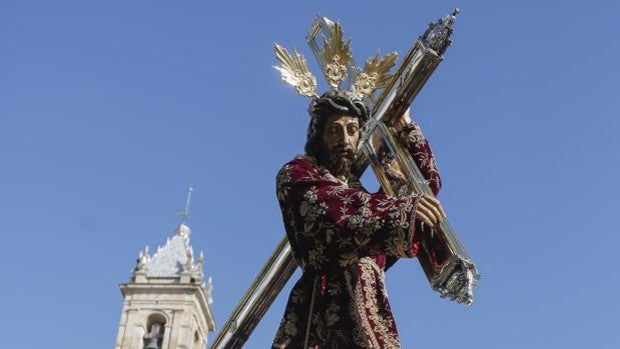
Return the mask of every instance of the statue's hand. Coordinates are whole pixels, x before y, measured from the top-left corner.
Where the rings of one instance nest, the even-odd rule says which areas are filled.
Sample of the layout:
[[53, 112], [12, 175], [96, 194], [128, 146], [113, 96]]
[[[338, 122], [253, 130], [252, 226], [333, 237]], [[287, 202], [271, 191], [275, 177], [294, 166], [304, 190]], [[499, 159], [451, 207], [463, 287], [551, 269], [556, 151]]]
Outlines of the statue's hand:
[[424, 223], [430, 226], [434, 226], [443, 220], [446, 216], [445, 212], [439, 200], [432, 196], [431, 195], [423, 194], [416, 208], [416, 217], [420, 219]]
[[407, 108], [407, 109], [400, 118], [395, 118], [392, 125], [393, 126], [398, 129], [399, 129], [408, 124], [412, 123], [412, 120], [410, 114], [410, 108]]

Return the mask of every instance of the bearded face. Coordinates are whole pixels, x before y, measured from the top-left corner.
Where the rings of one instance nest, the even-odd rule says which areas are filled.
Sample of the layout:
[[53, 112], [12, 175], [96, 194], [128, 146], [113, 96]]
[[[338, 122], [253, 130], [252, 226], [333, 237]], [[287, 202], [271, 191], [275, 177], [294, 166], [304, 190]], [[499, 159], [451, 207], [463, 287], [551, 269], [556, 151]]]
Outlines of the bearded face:
[[322, 135], [322, 141], [317, 156], [318, 163], [327, 168], [335, 177], [348, 177], [351, 172], [351, 168], [354, 161], [360, 135], [359, 132], [359, 118], [355, 116], [335, 114], [328, 117], [325, 123]]

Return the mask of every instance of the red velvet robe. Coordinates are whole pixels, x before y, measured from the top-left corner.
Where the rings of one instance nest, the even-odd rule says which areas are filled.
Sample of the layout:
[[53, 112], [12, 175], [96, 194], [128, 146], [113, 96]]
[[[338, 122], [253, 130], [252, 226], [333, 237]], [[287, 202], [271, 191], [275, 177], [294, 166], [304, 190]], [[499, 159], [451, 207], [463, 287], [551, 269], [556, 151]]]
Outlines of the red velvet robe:
[[[386, 265], [400, 258], [414, 257], [418, 250], [418, 236], [420, 228], [415, 219], [415, 210], [419, 197], [412, 195], [395, 198], [380, 193], [370, 194], [357, 183], [345, 183], [336, 179], [327, 169], [317, 166], [313, 158], [300, 156], [283, 166], [277, 177], [277, 193], [288, 238], [295, 257], [303, 272], [302, 276], [291, 291], [285, 313], [273, 343], [273, 348], [400, 348], [399, 338], [386, 293], [384, 273]], [[435, 193], [439, 190], [441, 184], [439, 174], [429, 145], [416, 124], [404, 126], [399, 137], [406, 145]]]

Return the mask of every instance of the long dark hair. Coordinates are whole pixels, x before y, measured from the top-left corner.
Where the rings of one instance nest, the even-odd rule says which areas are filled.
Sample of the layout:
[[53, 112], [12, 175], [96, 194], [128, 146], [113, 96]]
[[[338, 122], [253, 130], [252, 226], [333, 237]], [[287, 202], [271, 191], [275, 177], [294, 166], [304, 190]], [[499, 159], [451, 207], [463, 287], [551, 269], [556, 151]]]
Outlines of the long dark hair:
[[368, 118], [369, 111], [362, 101], [355, 96], [346, 91], [330, 90], [312, 101], [309, 107], [309, 112], [311, 119], [308, 129], [307, 138], [305, 146], [305, 154], [316, 157], [320, 150], [325, 123], [328, 117], [335, 114], [342, 114], [359, 117], [360, 126], [364, 124]]

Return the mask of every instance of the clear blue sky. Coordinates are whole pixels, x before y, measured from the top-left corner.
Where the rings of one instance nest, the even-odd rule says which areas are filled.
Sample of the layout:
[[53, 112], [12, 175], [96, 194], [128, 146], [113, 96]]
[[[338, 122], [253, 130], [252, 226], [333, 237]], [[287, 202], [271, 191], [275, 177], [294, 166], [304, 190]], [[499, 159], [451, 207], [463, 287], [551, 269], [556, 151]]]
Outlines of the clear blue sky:
[[[302, 150], [306, 131], [308, 102], [279, 80], [271, 47], [275, 41], [311, 56], [304, 38], [316, 13], [340, 20], [360, 62], [377, 50], [404, 52], [429, 22], [460, 6], [452, 48], [414, 104], [413, 113], [433, 145], [445, 184], [440, 196], [453, 224], [485, 276], [476, 291], [476, 303], [469, 308], [439, 298], [429, 287], [416, 260], [404, 260], [388, 273], [388, 288], [405, 348], [618, 348], [620, 344], [620, 274], [617, 269], [620, 160], [620, 69], [620, 33], [617, 23], [620, 6], [615, 1], [429, 1], [375, 2], [291, 1], [287, 2], [141, 1], [1, 1], [0, 8], [0, 229], [2, 233], [0, 334], [5, 348], [110, 348], [114, 342], [123, 301], [117, 285], [128, 280], [140, 248], [162, 244], [180, 222], [173, 212], [183, 207], [186, 187], [195, 186], [189, 221], [194, 249], [205, 251], [205, 273], [213, 277], [215, 321], [221, 326], [284, 232], [274, 192], [274, 177], [280, 166]], [[246, 347], [266, 348], [272, 340], [288, 294], [280, 296]]]

